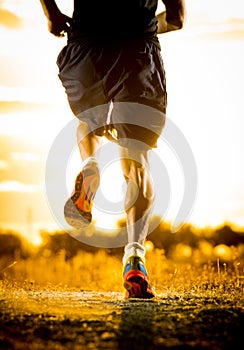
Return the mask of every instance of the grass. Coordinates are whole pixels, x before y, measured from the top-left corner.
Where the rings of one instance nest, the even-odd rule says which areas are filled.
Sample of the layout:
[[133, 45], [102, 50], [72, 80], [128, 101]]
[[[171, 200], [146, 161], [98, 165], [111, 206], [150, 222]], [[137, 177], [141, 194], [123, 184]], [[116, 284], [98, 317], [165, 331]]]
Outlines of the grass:
[[95, 349], [170, 349], [174, 348], [219, 350], [226, 349], [239, 349], [242, 341], [244, 280], [244, 246], [243, 237], [227, 230], [230, 234], [224, 236], [225, 230], [210, 236], [207, 231], [196, 233], [190, 230], [177, 234], [161, 232], [146, 242], [146, 256], [147, 268], [151, 281], [157, 292], [157, 297], [152, 300], [124, 300], [123, 296], [122, 263], [123, 249], [103, 249], [87, 246], [65, 234], [44, 234], [42, 246], [34, 247], [10, 234], [0, 235], [0, 348], [9, 349]]
[[[9, 262], [6, 258], [0, 260], [2, 285], [11, 285], [46, 288], [70, 289], [87, 290], [110, 292], [123, 292], [122, 275], [122, 267], [121, 256], [111, 255], [111, 253], [101, 249], [94, 253], [82, 251], [80, 251], [72, 258], [66, 261], [66, 251], [63, 249], [54, 255], [49, 251], [43, 250], [41, 254], [34, 254], [25, 259], [21, 259]], [[232, 255], [227, 262], [214, 255], [206, 257], [202, 252], [193, 250], [191, 255], [185, 254], [182, 249], [181, 256], [177, 253], [177, 249], [173, 252], [170, 259], [166, 257], [163, 249], [155, 248], [149, 244], [150, 248], [147, 252], [147, 268], [152, 284], [158, 293], [185, 295], [187, 293], [193, 293], [200, 296], [210, 297], [225, 296], [229, 298], [243, 299], [244, 283], [244, 270], [243, 259], [238, 252], [238, 248], [232, 248]], [[174, 259], [174, 254], [177, 254]]]

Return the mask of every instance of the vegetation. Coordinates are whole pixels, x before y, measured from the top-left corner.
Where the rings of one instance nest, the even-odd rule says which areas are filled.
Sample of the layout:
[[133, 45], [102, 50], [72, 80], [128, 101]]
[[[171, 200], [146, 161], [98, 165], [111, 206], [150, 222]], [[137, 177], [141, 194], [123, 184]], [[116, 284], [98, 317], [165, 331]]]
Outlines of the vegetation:
[[[150, 235], [146, 244], [147, 252], [147, 268], [152, 282], [158, 293], [175, 293], [192, 292], [214, 294], [216, 291], [230, 295], [238, 292], [243, 293], [244, 259], [244, 232], [233, 230], [229, 224], [213, 229], [196, 229], [190, 225], [186, 225], [172, 235], [167, 224], [160, 224]], [[42, 243], [39, 247], [32, 246], [18, 234], [13, 232], [1, 232], [0, 237], [0, 279], [5, 283], [14, 283], [20, 285], [26, 284], [44, 287], [49, 286], [53, 288], [76, 288], [80, 290], [109, 291], [119, 292], [123, 291], [122, 282], [122, 262], [123, 248], [106, 249], [89, 246], [76, 240], [64, 232], [55, 232], [51, 234], [42, 232]]]
[[147, 269], [158, 296], [152, 300], [124, 300], [122, 277], [122, 262], [123, 248], [105, 249], [85, 245], [64, 232], [42, 233], [42, 245], [32, 246], [17, 234], [12, 232], [0, 233], [0, 349], [58, 349], [62, 350], [85, 349], [111, 349], [115, 350], [132, 349], [205, 349], [210, 350], [241, 349], [243, 322], [243, 302], [244, 250], [243, 233], [233, 229], [229, 224], [213, 229], [208, 228], [199, 230], [187, 224], [179, 231], [172, 234], [166, 224], [160, 224], [155, 231], [150, 234], [146, 243], [147, 253]]

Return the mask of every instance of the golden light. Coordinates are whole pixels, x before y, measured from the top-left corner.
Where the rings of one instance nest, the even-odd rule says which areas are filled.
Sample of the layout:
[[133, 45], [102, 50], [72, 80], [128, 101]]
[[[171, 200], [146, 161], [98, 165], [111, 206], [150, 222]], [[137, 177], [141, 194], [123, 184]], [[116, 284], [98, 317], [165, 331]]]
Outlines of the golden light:
[[183, 259], [187, 259], [191, 257], [192, 255], [192, 248], [186, 244], [182, 243], [180, 243], [176, 245], [175, 251], [174, 256], [175, 254], [175, 258], [180, 260]]
[[[244, 4], [242, 0], [234, 0], [230, 2], [226, 0], [186, 0], [187, 18], [185, 28], [181, 31], [160, 36], [160, 41], [166, 69], [169, 101], [168, 110], [168, 117], [174, 121], [184, 134], [189, 142], [196, 158], [199, 175], [199, 190], [197, 202], [190, 218], [191, 223], [201, 226], [219, 224], [226, 220], [240, 225], [244, 225], [243, 192], [244, 165], [242, 161], [243, 139], [241, 133], [244, 126], [242, 101], [244, 74], [243, 68], [244, 40], [242, 21], [244, 17]], [[2, 44], [1, 63], [0, 99], [13, 105], [14, 101], [42, 103], [46, 106], [51, 103], [52, 107], [44, 109], [40, 105], [40, 110], [32, 113], [19, 110], [8, 112], [1, 110], [0, 121], [1, 135], [12, 135], [34, 140], [48, 150], [58, 133], [73, 117], [68, 105], [67, 99], [57, 75], [56, 59], [59, 52], [66, 43], [66, 38], [58, 39], [48, 33], [47, 24], [40, 3], [29, 0], [23, 2], [6, 0], [1, 3], [2, 8], [9, 10], [18, 17], [21, 25], [12, 27], [10, 22], [0, 28]], [[111, 202], [122, 201], [121, 185], [116, 185], [120, 180], [118, 166], [105, 171], [102, 189]], [[183, 187], [178, 178], [177, 166], [170, 160], [168, 167], [173, 184], [172, 189], [179, 197], [174, 199], [172, 211], [169, 216], [170, 221], [174, 218]], [[98, 227], [116, 227], [117, 217], [104, 213], [95, 207], [94, 214]], [[72, 192], [74, 179], [81, 166], [79, 157], [74, 157], [67, 172], [67, 186]], [[59, 5], [61, 10], [70, 16], [73, 10], [71, 1], [60, 0]], [[10, 188], [31, 191], [32, 187], [20, 187], [19, 182], [6, 182], [2, 189]], [[157, 152], [167, 165], [168, 159], [164, 148], [160, 146]], [[5, 159], [0, 159], [0, 170], [5, 171], [8, 165]], [[210, 254], [210, 249], [205, 243], [200, 247], [206, 254]], [[186, 257], [191, 255], [190, 249], [183, 247], [182, 254]], [[215, 34], [221, 34], [221, 40], [214, 39]], [[238, 24], [232, 19], [239, 19]], [[24, 157], [29, 158], [28, 151]]]
[[43, 240], [39, 232], [38, 232], [34, 235], [32, 235], [30, 242], [35, 246], [37, 247], [41, 245], [43, 242]]
[[199, 249], [202, 254], [207, 257], [211, 257], [213, 253], [213, 248], [212, 244], [204, 240], [201, 240], [199, 243]]
[[154, 245], [152, 241], [148, 240], [145, 242], [145, 248], [147, 252], [152, 252], [154, 249]]
[[213, 250], [215, 256], [218, 258], [222, 259], [226, 261], [231, 261], [232, 257], [232, 251], [230, 247], [223, 244], [218, 244], [220, 245], [215, 246]]

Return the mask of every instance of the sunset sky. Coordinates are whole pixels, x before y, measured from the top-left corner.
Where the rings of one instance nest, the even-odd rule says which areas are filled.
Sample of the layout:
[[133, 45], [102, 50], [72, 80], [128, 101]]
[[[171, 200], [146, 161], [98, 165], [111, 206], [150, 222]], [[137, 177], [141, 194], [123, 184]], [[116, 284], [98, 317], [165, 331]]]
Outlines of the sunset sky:
[[[167, 77], [169, 102], [168, 109], [168, 118], [172, 120], [185, 136], [193, 152], [197, 166], [198, 176], [198, 191], [196, 201], [188, 221], [198, 226], [215, 225], [228, 221], [236, 225], [244, 226], [244, 167], [243, 162], [244, 140], [243, 134], [244, 126], [244, 0], [186, 0], [187, 18], [184, 30], [161, 35], [160, 39]], [[68, 106], [65, 94], [57, 76], [56, 57], [66, 42], [65, 38], [57, 38], [48, 33], [46, 21], [38, 0], [1, 0], [0, 5], [0, 33], [1, 41], [0, 76], [0, 226], [4, 227], [25, 228], [28, 235], [32, 233], [31, 227], [41, 223], [40, 227], [49, 227], [57, 225], [50, 212], [44, 189], [46, 159], [50, 148], [57, 135], [74, 118]], [[176, 215], [182, 189], [174, 171], [177, 167], [176, 161], [163, 144], [159, 141], [159, 148], [155, 151], [165, 163], [171, 179], [172, 193], [171, 205], [166, 216], [166, 220], [173, 220]], [[111, 168], [110, 175], [105, 172], [102, 185], [107, 196], [111, 198], [111, 188], [114, 197], [110, 200], [120, 200], [121, 195], [122, 177], [117, 177], [119, 185], [110, 180], [108, 186], [107, 179], [111, 179]], [[67, 173], [67, 186], [70, 191], [73, 185], [73, 180], [80, 165], [78, 156], [74, 152]], [[72, 15], [72, 1], [60, 0], [56, 2], [67, 15]], [[104, 215], [94, 212], [101, 227]], [[115, 163], [112, 172], [119, 171]], [[112, 226], [115, 218], [111, 218]]]

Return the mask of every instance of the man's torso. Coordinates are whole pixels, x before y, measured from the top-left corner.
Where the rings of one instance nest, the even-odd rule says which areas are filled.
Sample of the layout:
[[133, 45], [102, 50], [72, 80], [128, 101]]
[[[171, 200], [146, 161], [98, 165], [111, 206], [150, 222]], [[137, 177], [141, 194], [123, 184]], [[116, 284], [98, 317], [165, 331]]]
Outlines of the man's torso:
[[103, 1], [99, 0], [87, 0], [89, 1], [74, 0], [74, 5], [73, 20], [74, 18], [76, 28], [86, 36], [96, 38], [105, 38], [109, 40], [114, 38], [119, 39], [125, 39], [139, 37], [154, 37], [157, 31], [157, 20], [155, 14], [157, 7], [158, 0], [107, 0]]

